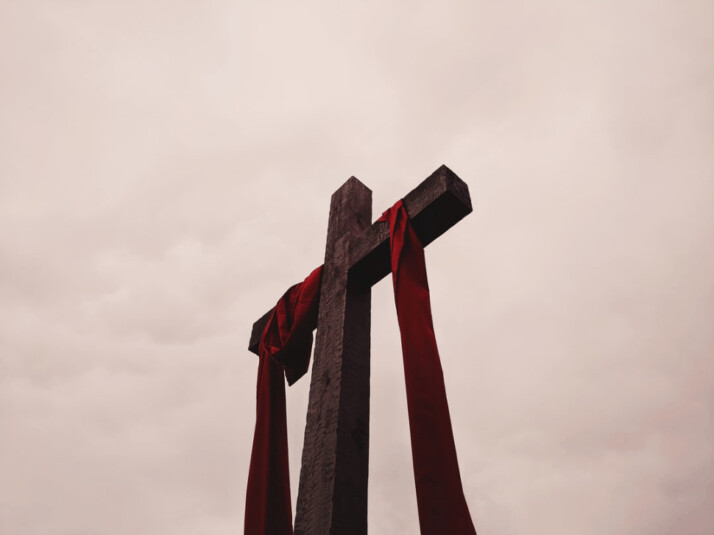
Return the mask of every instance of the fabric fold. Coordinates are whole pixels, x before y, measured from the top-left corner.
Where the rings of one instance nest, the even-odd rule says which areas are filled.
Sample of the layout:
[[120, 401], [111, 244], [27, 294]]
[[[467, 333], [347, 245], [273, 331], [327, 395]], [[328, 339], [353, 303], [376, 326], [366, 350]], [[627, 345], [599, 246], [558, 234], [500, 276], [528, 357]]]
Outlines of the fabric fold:
[[379, 221], [388, 221], [390, 226], [391, 267], [396, 307], [402, 346], [413, 463], [421, 535], [471, 535], [476, 533], [463, 492], [441, 365], [434, 332], [423, 247], [410, 222], [402, 200], [382, 215]]
[[316, 328], [322, 267], [316, 269], [302, 282], [291, 287], [278, 301], [263, 331], [259, 347], [259, 367], [258, 371], [256, 421], [247, 487], [244, 531], [245, 535], [293, 535], [289, 471], [284, 375], [291, 385], [307, 371], [313, 339], [312, 332]]

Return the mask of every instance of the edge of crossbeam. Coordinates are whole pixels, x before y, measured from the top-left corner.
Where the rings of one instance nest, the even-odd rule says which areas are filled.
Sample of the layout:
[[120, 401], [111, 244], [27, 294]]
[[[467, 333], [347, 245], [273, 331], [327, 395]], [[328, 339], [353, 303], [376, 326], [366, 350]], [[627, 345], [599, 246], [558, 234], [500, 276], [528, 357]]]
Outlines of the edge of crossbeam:
[[[445, 165], [442, 165], [407, 195], [403, 199], [411, 223], [424, 248], [473, 211], [471, 200], [467, 184]], [[390, 273], [389, 228], [388, 222], [377, 221], [365, 230], [350, 246], [350, 276], [361, 284], [373, 285]], [[272, 308], [253, 324], [248, 350], [258, 355], [259, 342], [272, 310]]]
[[253, 325], [250, 338], [249, 347], [248, 349], [253, 353], [258, 354], [259, 345], [261, 336], [264, 329], [269, 319], [273, 310], [272, 308], [258, 319]]
[[[418, 186], [402, 199], [412, 225], [424, 248], [473, 211], [467, 184], [446, 166], [442, 165]], [[350, 275], [357, 278], [361, 283], [373, 285], [391, 272], [389, 244], [389, 226], [387, 221], [377, 221], [358, 238], [350, 246]]]

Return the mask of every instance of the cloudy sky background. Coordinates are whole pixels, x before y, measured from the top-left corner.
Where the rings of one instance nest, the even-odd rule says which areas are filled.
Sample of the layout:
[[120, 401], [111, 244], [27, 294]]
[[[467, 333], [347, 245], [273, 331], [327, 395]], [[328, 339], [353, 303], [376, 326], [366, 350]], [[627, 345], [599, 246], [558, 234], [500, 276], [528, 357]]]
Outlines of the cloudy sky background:
[[[256, 358], [246, 350], [251, 324], [292, 284], [322, 262], [330, 194], [353, 174], [373, 190], [375, 218], [444, 162], [468, 183], [476, 211], [427, 249], [437, 339], [442, 355], [465, 491], [479, 535], [667, 535], [711, 535], [714, 524], [714, 79], [714, 4], [706, 0], [571, 2], [289, 2], [0, 0], [0, 532], [4, 535], [224, 535], [240, 533], [254, 418]], [[374, 535], [418, 532], [399, 341], [390, 283], [385, 280], [373, 292], [370, 530]], [[291, 466], [295, 495], [309, 381], [303, 380], [289, 391]]]

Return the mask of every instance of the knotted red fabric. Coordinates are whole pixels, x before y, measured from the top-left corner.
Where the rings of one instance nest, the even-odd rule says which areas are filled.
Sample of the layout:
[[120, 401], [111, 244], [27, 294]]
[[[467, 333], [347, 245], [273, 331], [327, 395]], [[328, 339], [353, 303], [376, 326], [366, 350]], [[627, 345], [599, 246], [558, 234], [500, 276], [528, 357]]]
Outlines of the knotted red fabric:
[[289, 472], [284, 374], [290, 385], [305, 374], [308, 367], [313, 338], [312, 331], [316, 328], [322, 267], [315, 269], [303, 282], [290, 287], [277, 303], [262, 333], [259, 349], [256, 422], [248, 480], [244, 528], [244, 535], [293, 535]]
[[409, 220], [401, 199], [381, 216], [380, 221], [388, 221], [390, 226], [391, 267], [397, 313], [402, 345], [414, 472], [421, 535], [471, 535], [476, 533], [463, 492], [442, 371], [433, 326], [423, 247]]

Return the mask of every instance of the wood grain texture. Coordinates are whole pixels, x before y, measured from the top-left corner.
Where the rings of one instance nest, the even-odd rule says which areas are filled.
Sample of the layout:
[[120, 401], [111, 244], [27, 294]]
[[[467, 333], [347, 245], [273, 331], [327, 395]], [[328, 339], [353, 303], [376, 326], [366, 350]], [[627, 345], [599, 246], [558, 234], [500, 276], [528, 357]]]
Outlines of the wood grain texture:
[[371, 286], [348, 281], [349, 259], [349, 244], [367, 228], [371, 220], [371, 191], [353, 176], [333, 196], [331, 202], [325, 258], [323, 269], [317, 331], [305, 433], [295, 526], [295, 535], [320, 534], [363, 534], [367, 532], [367, 493], [369, 426], [369, 370]]

